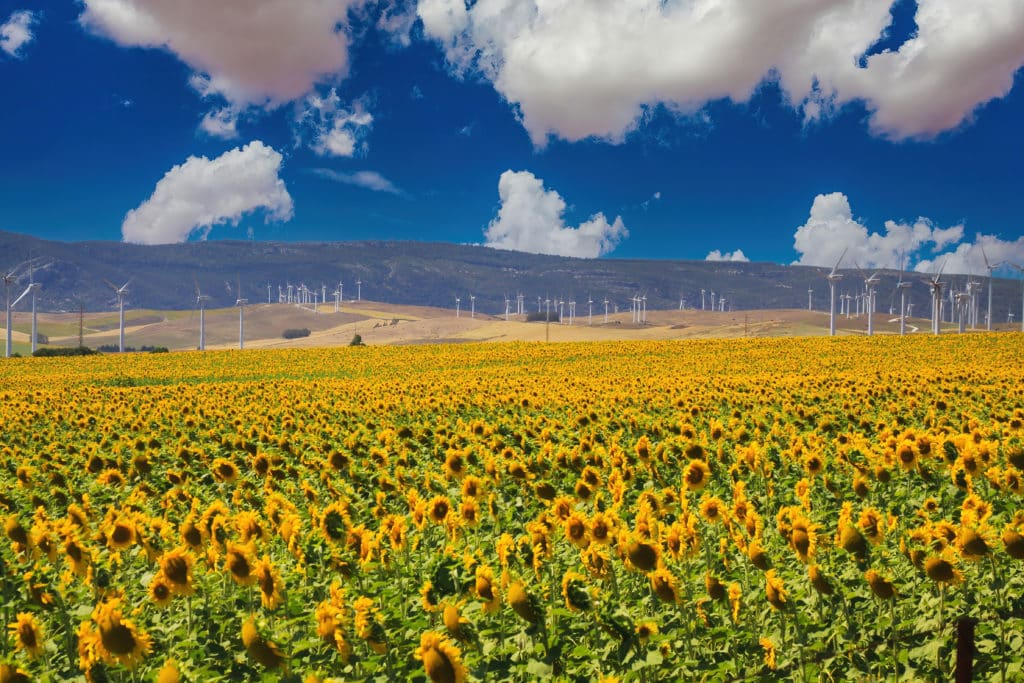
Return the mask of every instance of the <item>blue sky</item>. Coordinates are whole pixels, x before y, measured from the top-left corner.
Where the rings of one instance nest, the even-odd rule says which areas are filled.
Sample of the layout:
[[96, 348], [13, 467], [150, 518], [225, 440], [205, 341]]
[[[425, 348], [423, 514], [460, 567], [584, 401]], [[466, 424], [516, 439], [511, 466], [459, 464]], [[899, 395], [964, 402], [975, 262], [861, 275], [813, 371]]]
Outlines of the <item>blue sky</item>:
[[0, 0], [0, 76], [6, 103], [0, 110], [0, 228], [58, 240], [100, 239], [157, 242], [246, 237], [269, 240], [434, 240], [588, 257], [700, 259], [718, 257], [828, 265], [844, 250], [863, 266], [895, 267], [905, 252], [912, 268], [980, 272], [984, 258], [1024, 263], [1024, 133], [1024, 4], [1019, 0], [881, 0], [768, 3], [752, 0], [622, 0], [608, 5], [587, 0], [481, 0], [467, 7], [463, 0], [327, 0], [314, 4], [279, 0], [93, 0], [44, 4]]

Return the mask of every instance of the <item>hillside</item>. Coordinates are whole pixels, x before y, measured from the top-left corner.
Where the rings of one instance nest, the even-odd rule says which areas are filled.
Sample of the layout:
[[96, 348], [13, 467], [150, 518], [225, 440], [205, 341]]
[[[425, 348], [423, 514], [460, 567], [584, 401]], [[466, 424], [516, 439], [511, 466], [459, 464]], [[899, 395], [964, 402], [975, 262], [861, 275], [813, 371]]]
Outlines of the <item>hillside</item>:
[[[577, 318], [587, 315], [587, 298], [594, 300], [593, 311], [603, 313], [603, 300], [608, 298], [610, 311], [629, 311], [632, 296], [646, 294], [648, 310], [678, 309], [683, 298], [688, 308], [700, 307], [701, 288], [705, 290], [708, 308], [711, 292], [725, 295], [728, 310], [807, 309], [808, 289], [812, 289], [815, 310], [828, 310], [828, 288], [823, 269], [763, 263], [614, 259], [577, 259], [499, 250], [480, 246], [417, 242], [350, 242], [302, 243], [218, 241], [152, 246], [107, 242], [53, 242], [11, 232], [0, 232], [0, 270], [16, 269], [15, 297], [28, 285], [30, 275], [42, 285], [37, 305], [45, 311], [110, 311], [116, 306], [116, 298], [104, 280], [119, 284], [131, 279], [127, 303], [130, 309], [189, 310], [195, 306], [195, 282], [211, 297], [210, 308], [233, 306], [239, 290], [252, 303], [264, 302], [277, 300], [278, 288], [303, 283], [319, 292], [326, 288], [329, 304], [339, 281], [343, 282], [345, 300], [355, 299], [359, 280], [363, 299], [394, 304], [454, 308], [457, 295], [467, 311], [473, 294], [479, 313], [504, 314], [506, 295], [511, 298], [514, 312], [516, 292], [524, 295], [526, 312], [538, 310], [538, 297], [577, 301]], [[996, 279], [994, 290], [995, 320], [1002, 322], [1011, 308], [1019, 315], [1020, 287], [1016, 281]], [[921, 274], [909, 274], [908, 298], [918, 315], [927, 314], [928, 290]], [[898, 272], [882, 271], [877, 289], [878, 310], [887, 312], [893, 304]], [[862, 275], [848, 269], [839, 289], [853, 293], [863, 290]], [[952, 279], [962, 289], [966, 277]]]

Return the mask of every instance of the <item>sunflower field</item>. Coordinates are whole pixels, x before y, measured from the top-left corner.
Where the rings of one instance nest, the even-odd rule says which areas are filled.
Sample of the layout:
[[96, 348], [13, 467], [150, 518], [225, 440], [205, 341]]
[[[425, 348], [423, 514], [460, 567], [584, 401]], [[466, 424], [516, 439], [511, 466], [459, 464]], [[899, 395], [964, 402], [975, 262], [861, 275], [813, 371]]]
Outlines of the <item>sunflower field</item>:
[[562, 681], [951, 679], [956, 662], [956, 622], [973, 623], [976, 680], [1024, 679], [1024, 336], [1015, 334], [949, 336], [387, 347], [12, 359], [0, 365], [0, 598], [6, 630], [0, 646], [0, 681], [216, 681], [265, 680]]

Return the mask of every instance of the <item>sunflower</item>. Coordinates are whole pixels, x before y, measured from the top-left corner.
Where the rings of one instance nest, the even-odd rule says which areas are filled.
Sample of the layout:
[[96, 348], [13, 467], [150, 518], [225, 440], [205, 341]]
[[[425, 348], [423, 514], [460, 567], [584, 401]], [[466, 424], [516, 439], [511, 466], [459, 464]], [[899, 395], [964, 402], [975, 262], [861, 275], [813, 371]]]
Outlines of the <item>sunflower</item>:
[[422, 634], [420, 645], [415, 654], [416, 659], [420, 660], [429, 679], [434, 683], [463, 683], [467, 676], [467, 671], [461, 660], [461, 652], [448, 638], [437, 632], [429, 631]]
[[151, 649], [151, 640], [148, 635], [137, 628], [132, 621], [123, 617], [122, 602], [121, 597], [112, 597], [96, 606], [93, 611], [91, 622], [83, 622], [84, 629], [80, 629], [80, 641], [84, 641], [85, 649], [94, 651], [98, 657], [108, 664], [118, 663], [131, 669], [141, 662]]
[[677, 603], [680, 598], [676, 578], [668, 569], [663, 567], [655, 570], [648, 575], [652, 590], [658, 598], [664, 602], [671, 604]]
[[1008, 525], [1004, 530], [1001, 539], [1008, 555], [1015, 559], [1024, 560], [1024, 537], [1015, 529]]
[[827, 579], [821, 572], [817, 565], [808, 565], [808, 574], [812, 587], [819, 593], [823, 595], [832, 595], [834, 592], [834, 588]]
[[727, 597], [727, 590], [725, 585], [719, 581], [717, 577], [713, 576], [710, 572], [705, 572], [705, 585], [707, 593], [712, 600], [721, 601], [725, 600]]
[[615, 525], [613, 520], [607, 513], [598, 511], [591, 517], [589, 526], [590, 536], [594, 543], [604, 545], [610, 542], [615, 529]]
[[536, 599], [527, 592], [524, 585], [521, 581], [515, 581], [508, 588], [507, 592], [508, 602], [517, 615], [530, 624], [535, 624], [539, 622], [542, 616]]
[[16, 517], [12, 516], [8, 516], [4, 524], [6, 537], [16, 544], [27, 547], [29, 544], [29, 537], [28, 532]]
[[763, 636], [758, 642], [764, 651], [763, 661], [765, 666], [772, 670], [775, 670], [777, 665], [777, 660], [776, 649], [773, 641]]
[[36, 622], [33, 613], [17, 613], [16, 621], [9, 624], [9, 629], [14, 639], [16, 649], [25, 651], [30, 659], [35, 659], [43, 652], [44, 634], [40, 625]]
[[475, 573], [475, 578], [474, 589], [478, 599], [483, 602], [482, 608], [484, 612], [488, 613], [496, 611], [500, 605], [500, 600], [493, 581], [493, 572], [490, 567], [483, 565], [477, 565]]
[[252, 550], [250, 546], [240, 544], [229, 541], [225, 561], [225, 567], [230, 573], [233, 580], [240, 585], [252, 585], [256, 580], [253, 564], [250, 558]]
[[817, 536], [816, 532], [817, 526], [804, 517], [800, 516], [793, 520], [789, 538], [790, 545], [796, 553], [801, 562], [807, 563], [814, 554], [817, 544]]
[[382, 655], [386, 650], [386, 643], [385, 634], [378, 609], [375, 607], [372, 599], [366, 596], [358, 598], [353, 604], [354, 614], [354, 624], [356, 633], [361, 639], [365, 640], [374, 652]]
[[285, 662], [285, 658], [276, 644], [262, 636], [257, 629], [253, 617], [249, 616], [242, 625], [241, 634], [242, 641], [248, 655], [254, 660], [268, 669], [276, 669]]
[[105, 535], [109, 546], [114, 549], [121, 550], [131, 547], [137, 541], [137, 534], [135, 524], [130, 518], [122, 516], [118, 519], [109, 523], [105, 530]]
[[868, 545], [864, 537], [856, 527], [850, 524], [847, 524], [841, 528], [839, 536], [839, 545], [848, 552], [862, 558], [868, 553]]
[[956, 541], [957, 547], [964, 558], [970, 560], [977, 560], [987, 556], [990, 552], [990, 548], [986, 539], [979, 529], [966, 527], [960, 529]]
[[651, 636], [659, 634], [659, 628], [656, 622], [647, 620], [640, 622], [636, 625], [635, 630], [636, 635], [641, 644], [646, 644]]
[[742, 590], [738, 582], [733, 582], [729, 585], [728, 592], [728, 598], [731, 610], [731, 617], [734, 623], [738, 623], [738, 619], [741, 607]]
[[586, 517], [578, 511], [572, 511], [565, 519], [563, 525], [566, 538], [574, 545], [579, 548], [584, 549], [590, 544], [590, 535]]
[[165, 553], [160, 559], [160, 573], [173, 593], [180, 595], [191, 595], [195, 589], [193, 583], [192, 569], [194, 562], [193, 555], [183, 548], [178, 548]]
[[222, 483], [232, 483], [239, 477], [239, 471], [236, 465], [232, 462], [224, 458], [215, 458], [211, 465], [211, 470], [215, 480]]
[[177, 662], [173, 659], [167, 659], [157, 674], [156, 683], [179, 683], [180, 679], [180, 674]]
[[320, 527], [326, 537], [331, 541], [339, 542], [345, 539], [346, 530], [350, 525], [350, 521], [347, 506], [341, 502], [334, 502], [327, 506], [322, 513], [320, 523]]
[[626, 556], [632, 566], [642, 571], [647, 572], [652, 570], [657, 566], [660, 553], [657, 545], [646, 540], [639, 538], [631, 534], [624, 548]]
[[174, 594], [166, 579], [161, 573], [157, 573], [150, 582], [148, 589], [149, 598], [155, 604], [160, 607], [165, 607], [171, 603]]
[[865, 577], [873, 593], [882, 600], [891, 600], [895, 595], [895, 588], [893, 584], [871, 568], [865, 573]]
[[703, 489], [709, 480], [711, 472], [707, 464], [702, 460], [694, 460], [690, 461], [684, 469], [683, 475], [683, 479], [687, 489], [693, 491], [699, 491]]
[[28, 674], [23, 670], [13, 665], [6, 663], [0, 663], [0, 683], [28, 683], [32, 680]]
[[279, 574], [266, 556], [255, 564], [254, 573], [260, 592], [261, 603], [266, 610], [274, 610], [284, 601], [281, 591], [283, 584]]
[[569, 571], [564, 574], [562, 582], [562, 595], [567, 608], [571, 611], [575, 612], [584, 611], [589, 611], [593, 606], [592, 598], [586, 587], [585, 577], [578, 573]]
[[449, 449], [446, 456], [444, 464], [444, 472], [446, 477], [450, 479], [461, 479], [466, 473], [466, 459], [463, 451], [456, 449]]
[[917, 453], [914, 442], [907, 440], [900, 444], [896, 451], [896, 458], [899, 463], [900, 467], [906, 471], [911, 471], [917, 469]]
[[88, 574], [91, 557], [87, 548], [83, 546], [73, 533], [69, 533], [65, 538], [63, 546], [65, 556], [69, 563], [71, 571], [75, 576], [84, 577]]
[[924, 570], [929, 579], [937, 583], [954, 584], [962, 583], [963, 575], [956, 567], [952, 559], [952, 554], [948, 549], [940, 555], [928, 557], [924, 562]]
[[441, 524], [446, 520], [451, 510], [451, 503], [446, 496], [438, 495], [431, 499], [428, 508], [428, 514], [430, 519], [436, 523]]
[[724, 521], [726, 508], [723, 502], [717, 496], [704, 496], [701, 501], [699, 507], [701, 516], [707, 521], [712, 523]]
[[785, 609], [787, 602], [787, 595], [782, 580], [776, 576], [774, 568], [766, 572], [765, 577], [765, 584], [766, 596], [769, 603], [774, 609], [779, 610]]

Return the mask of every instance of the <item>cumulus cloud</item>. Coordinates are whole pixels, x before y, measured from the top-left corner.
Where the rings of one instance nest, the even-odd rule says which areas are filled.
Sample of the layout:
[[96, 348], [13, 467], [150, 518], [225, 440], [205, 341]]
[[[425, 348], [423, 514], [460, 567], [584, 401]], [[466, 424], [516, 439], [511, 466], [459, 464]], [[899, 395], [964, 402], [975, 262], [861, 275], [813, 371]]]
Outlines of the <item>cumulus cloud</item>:
[[916, 264], [915, 269], [920, 272], [933, 273], [942, 268], [944, 273], [988, 275], [987, 265], [995, 266], [1002, 264], [998, 270], [1004, 272], [1008, 270], [1007, 264], [1013, 264], [1024, 267], [1024, 236], [1012, 241], [1005, 241], [994, 235], [979, 234], [973, 243], [959, 243], [953, 250], [936, 255], [932, 258], [920, 261]]
[[144, 244], [158, 244], [182, 242], [197, 233], [204, 239], [214, 225], [237, 224], [243, 215], [258, 210], [266, 211], [266, 220], [288, 221], [293, 215], [292, 199], [279, 175], [282, 155], [258, 139], [240, 148], [233, 149], [212, 160], [202, 157], [190, 157], [182, 164], [174, 167], [158, 182], [152, 195], [138, 207], [128, 212], [122, 224], [123, 241]]
[[610, 253], [629, 233], [619, 216], [610, 224], [603, 213], [598, 213], [577, 227], [566, 227], [563, 216], [567, 204], [555, 190], [545, 190], [542, 180], [527, 171], [515, 172], [507, 169], [500, 177], [498, 187], [501, 204], [498, 213], [485, 230], [486, 246], [518, 251], [585, 258], [593, 258]]
[[794, 247], [801, 257], [793, 264], [833, 267], [845, 250], [842, 267], [884, 268], [893, 269], [899, 268], [903, 259], [906, 269], [932, 273], [944, 265], [944, 272], [960, 274], [981, 274], [986, 272], [985, 259], [994, 264], [1006, 261], [1024, 265], [1024, 237], [1011, 242], [992, 235], [978, 234], [972, 242], [964, 241], [964, 225], [939, 228], [929, 219], [922, 217], [909, 224], [887, 219], [884, 224], [884, 232], [871, 232], [852, 212], [848, 198], [843, 193], [835, 192], [815, 197], [807, 222], [795, 230]]
[[938, 228], [928, 219], [922, 217], [910, 224], [886, 220], [883, 233], [871, 232], [854, 216], [847, 196], [839, 191], [815, 197], [807, 222], [796, 230], [794, 237], [794, 247], [801, 257], [794, 264], [832, 267], [845, 251], [843, 267], [851, 267], [855, 264], [865, 268], [899, 268], [901, 255], [911, 258], [913, 254], [926, 245], [931, 245], [933, 250], [960, 242], [965, 231], [961, 224], [947, 228]]
[[894, 0], [794, 0], [786, 2], [755, 0], [702, 0], [698, 2], [665, 2], [661, 0], [620, 0], [603, 4], [589, 0], [489, 0], [468, 6], [464, 0], [419, 0], [417, 10], [427, 36], [442, 44], [453, 72], [482, 74], [515, 108], [535, 145], [543, 145], [551, 134], [571, 141], [594, 136], [618, 142], [641, 121], [644, 111], [661, 102], [677, 113], [696, 113], [709, 101], [724, 98], [743, 103], [766, 80], [776, 80], [790, 102], [810, 120], [825, 116], [852, 101], [862, 101], [871, 113], [870, 126], [875, 133], [898, 139], [933, 136], [967, 121], [979, 105], [1005, 95], [1012, 87], [1014, 74], [1024, 63], [1024, 7], [1019, 0], [990, 0], [966, 3], [961, 0], [916, 0], [917, 32], [897, 49], [861, 58], [889, 28]]
[[717, 249], [712, 251], [705, 257], [705, 261], [728, 262], [749, 262], [749, 258], [745, 256], [745, 255], [741, 249], [736, 249], [735, 251], [723, 253]]
[[208, 80], [210, 92], [218, 94], [237, 107], [279, 105], [305, 96], [317, 82], [344, 77], [349, 65], [347, 28], [349, 8], [360, 4], [360, 0], [320, 0], [316, 2], [296, 2], [290, 0], [81, 0], [84, 8], [79, 20], [86, 28], [123, 46], [166, 49]]
[[200, 124], [200, 129], [209, 135], [225, 139], [233, 139], [238, 137], [237, 125], [238, 119], [238, 112], [230, 107], [225, 107], [211, 111], [205, 114]]
[[321, 177], [345, 184], [352, 185], [375, 191], [388, 193], [404, 197], [404, 192], [385, 177], [378, 172], [365, 170], [352, 172], [345, 172], [322, 168], [311, 169], [312, 173]]
[[34, 39], [33, 26], [38, 20], [37, 15], [30, 10], [17, 10], [12, 13], [6, 22], [0, 25], [0, 50], [12, 57], [17, 58], [21, 56], [20, 50]]
[[298, 134], [300, 138], [309, 136], [311, 149], [320, 156], [351, 157], [366, 151], [365, 139], [371, 129], [373, 118], [362, 101], [357, 101], [349, 107], [344, 107], [335, 89], [331, 89], [327, 95], [322, 96], [315, 93], [307, 97], [298, 116]]

